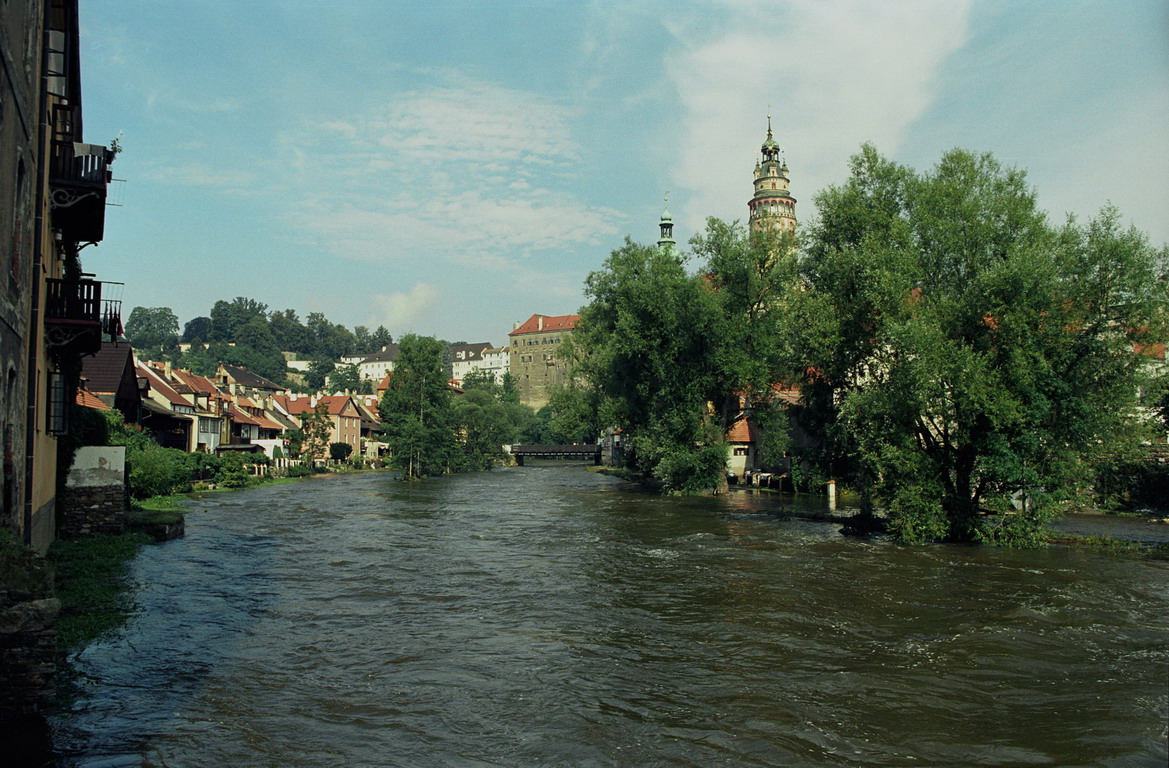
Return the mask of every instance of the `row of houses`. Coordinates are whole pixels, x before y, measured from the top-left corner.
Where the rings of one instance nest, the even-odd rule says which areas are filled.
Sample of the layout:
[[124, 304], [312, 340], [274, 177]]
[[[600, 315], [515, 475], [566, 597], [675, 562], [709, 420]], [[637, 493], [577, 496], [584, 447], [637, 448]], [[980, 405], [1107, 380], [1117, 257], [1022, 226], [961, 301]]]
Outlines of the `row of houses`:
[[329, 442], [351, 445], [352, 454], [377, 459], [385, 446], [374, 438], [379, 423], [376, 395], [314, 395], [292, 394], [284, 387], [241, 367], [220, 364], [214, 376], [207, 377], [163, 363], [137, 360], [132, 348], [124, 342], [104, 342], [98, 352], [85, 360], [76, 402], [86, 407], [120, 410], [127, 423], [138, 424], [161, 445], [190, 452], [221, 453], [233, 451], [262, 452], [271, 458], [287, 454], [287, 435], [302, 428], [305, 416], [320, 411], [327, 417], [330, 431]]

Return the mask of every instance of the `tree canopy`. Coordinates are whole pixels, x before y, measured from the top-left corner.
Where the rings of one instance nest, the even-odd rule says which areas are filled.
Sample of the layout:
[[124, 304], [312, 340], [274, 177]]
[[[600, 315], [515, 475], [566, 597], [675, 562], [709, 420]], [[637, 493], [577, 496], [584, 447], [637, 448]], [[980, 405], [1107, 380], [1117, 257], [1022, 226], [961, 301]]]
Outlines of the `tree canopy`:
[[178, 319], [169, 307], [157, 307], [151, 308], [138, 306], [134, 307], [125, 325], [125, 336], [134, 347], [148, 356], [156, 356], [163, 352], [174, 348], [179, 340], [179, 326]]
[[[1142, 428], [1137, 393], [1152, 371], [1139, 348], [1166, 340], [1166, 253], [1154, 250], [1139, 232], [1121, 227], [1118, 213], [1109, 207], [1088, 224], [1049, 225], [1021, 171], [1005, 168], [990, 156], [952, 150], [931, 172], [919, 173], [889, 161], [868, 144], [852, 160], [850, 178], [816, 197], [821, 219], [810, 227], [803, 273], [805, 289], [792, 294], [792, 355], [810, 371], [804, 389], [809, 429], [816, 433], [839, 474], [845, 474], [888, 514], [893, 531], [905, 541], [1031, 539], [1058, 502], [1085, 484], [1093, 460]], [[979, 514], [988, 507], [1006, 512], [1013, 500], [1019, 513], [991, 518]]]
[[379, 412], [383, 422], [383, 429], [392, 452], [391, 464], [409, 479], [444, 473], [450, 470], [455, 454], [455, 423], [442, 361], [443, 345], [433, 338], [408, 334], [399, 341], [400, 351], [387, 387], [379, 404]]

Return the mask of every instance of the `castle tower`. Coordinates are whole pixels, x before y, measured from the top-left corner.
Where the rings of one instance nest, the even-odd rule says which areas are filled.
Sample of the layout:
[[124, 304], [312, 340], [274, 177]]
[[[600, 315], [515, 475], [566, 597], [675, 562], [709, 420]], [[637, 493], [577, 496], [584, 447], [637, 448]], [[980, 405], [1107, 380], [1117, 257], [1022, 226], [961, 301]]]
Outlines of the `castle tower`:
[[795, 206], [796, 201], [789, 193], [788, 167], [781, 156], [780, 148], [774, 139], [771, 124], [771, 116], [768, 114], [768, 126], [766, 138], [761, 148], [762, 160], [756, 164], [754, 172], [754, 193], [749, 203], [749, 221], [752, 229], [761, 229], [765, 227], [773, 227], [788, 231], [794, 231], [796, 224]]

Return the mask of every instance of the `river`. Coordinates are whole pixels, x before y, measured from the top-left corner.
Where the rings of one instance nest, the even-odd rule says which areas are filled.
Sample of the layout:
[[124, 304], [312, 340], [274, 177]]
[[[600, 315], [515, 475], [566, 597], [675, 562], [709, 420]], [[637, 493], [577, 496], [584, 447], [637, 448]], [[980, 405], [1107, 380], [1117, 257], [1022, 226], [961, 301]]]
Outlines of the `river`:
[[791, 518], [791, 498], [740, 493], [714, 498], [660, 498], [580, 467], [527, 467], [402, 483], [385, 473], [365, 473], [205, 497], [192, 503], [185, 538], [144, 548], [130, 569], [138, 611], [122, 631], [74, 656], [78, 698], [51, 723], [59, 767], [322, 766], [1153, 766], [1166, 766], [1169, 710], [1169, 562], [1148, 556], [1059, 548], [1031, 552], [952, 546], [908, 547], [840, 536], [837, 525]]

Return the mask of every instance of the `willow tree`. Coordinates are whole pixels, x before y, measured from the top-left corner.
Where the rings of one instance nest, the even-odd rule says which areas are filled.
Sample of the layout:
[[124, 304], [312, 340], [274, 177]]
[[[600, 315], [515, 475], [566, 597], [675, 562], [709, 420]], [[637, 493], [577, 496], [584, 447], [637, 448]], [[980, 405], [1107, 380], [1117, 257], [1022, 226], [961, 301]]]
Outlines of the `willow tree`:
[[[793, 354], [811, 370], [804, 397], [819, 413], [819, 438], [853, 463], [854, 477], [873, 502], [887, 511], [893, 531], [906, 541], [1033, 540], [1057, 501], [1072, 494], [1089, 477], [1092, 460], [1143, 426], [1137, 394], [1152, 372], [1140, 348], [1166, 340], [1165, 251], [1152, 248], [1142, 233], [1121, 227], [1116, 210], [1108, 209], [1086, 224], [1049, 225], [1021, 171], [1003, 167], [991, 156], [951, 150], [930, 172], [919, 173], [881, 157], [870, 144], [852, 159], [849, 180], [818, 195], [819, 220], [811, 228], [804, 267], [806, 287], [793, 300]], [[1017, 513], [987, 518], [983, 510], [1011, 511]]]

